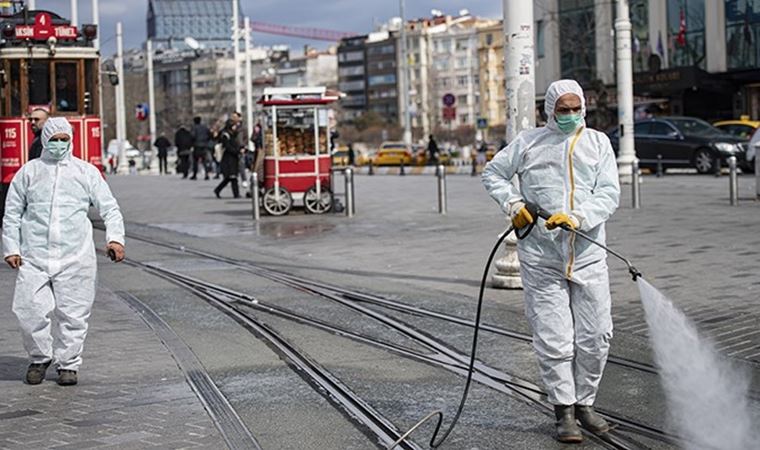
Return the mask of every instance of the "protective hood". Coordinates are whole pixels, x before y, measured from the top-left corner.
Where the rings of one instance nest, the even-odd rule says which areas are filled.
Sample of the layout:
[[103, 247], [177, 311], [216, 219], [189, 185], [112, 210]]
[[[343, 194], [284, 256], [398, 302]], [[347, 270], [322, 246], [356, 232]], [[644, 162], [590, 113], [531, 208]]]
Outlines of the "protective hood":
[[73, 139], [73, 130], [68, 120], [62, 117], [51, 117], [46, 122], [42, 130], [41, 139], [43, 150], [43, 156], [47, 155], [49, 157], [51, 156], [48, 151], [49, 143], [51, 137], [57, 134], [65, 134], [69, 136], [70, 141], [69, 150], [69, 155], [71, 152], [71, 147]]
[[[560, 132], [554, 117], [554, 112], [557, 101], [562, 96], [570, 93], [575, 94], [581, 99], [581, 113], [582, 117], [586, 117], [586, 105], [583, 90], [579, 84], [574, 80], [565, 79], [553, 82], [549, 87], [545, 95], [545, 114], [547, 118], [547, 122], [546, 127], [556, 131]], [[585, 126], [585, 120], [583, 125]]]

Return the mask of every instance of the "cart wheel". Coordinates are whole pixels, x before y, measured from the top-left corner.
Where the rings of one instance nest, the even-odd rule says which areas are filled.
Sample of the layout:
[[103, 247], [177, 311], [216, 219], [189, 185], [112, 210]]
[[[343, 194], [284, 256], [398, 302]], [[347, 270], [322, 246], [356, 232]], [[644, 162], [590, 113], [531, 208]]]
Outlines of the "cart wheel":
[[304, 195], [304, 206], [307, 212], [315, 214], [321, 214], [329, 212], [332, 209], [333, 203], [332, 193], [327, 188], [323, 187], [320, 188], [320, 195], [318, 198], [317, 193], [316, 186], [313, 186], [307, 190]]
[[293, 204], [292, 195], [285, 189], [280, 186], [277, 193], [274, 188], [267, 189], [263, 197], [262, 201], [265, 211], [272, 216], [279, 216], [287, 214], [292, 207]]

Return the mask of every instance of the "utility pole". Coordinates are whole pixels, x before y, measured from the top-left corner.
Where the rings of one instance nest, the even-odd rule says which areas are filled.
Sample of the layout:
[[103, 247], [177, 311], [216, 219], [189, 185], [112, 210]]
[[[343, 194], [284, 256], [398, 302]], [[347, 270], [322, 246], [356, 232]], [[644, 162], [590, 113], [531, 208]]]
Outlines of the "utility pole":
[[71, 25], [74, 26], [78, 26], [78, 0], [71, 0]]
[[410, 83], [407, 42], [405, 11], [405, 0], [399, 0], [400, 5], [401, 27], [401, 33], [400, 37], [401, 43], [400, 51], [402, 75], [402, 95], [404, 111], [404, 132], [403, 139], [408, 149], [411, 150], [412, 142], [411, 120], [410, 101], [410, 92], [411, 88]]
[[239, 58], [239, 23], [238, 0], [232, 0], [233, 5], [233, 15], [232, 22], [233, 20], [232, 35], [233, 48], [234, 66], [234, 73], [235, 81], [234, 79], [235, 99], [235, 112], [241, 112], [242, 106], [240, 88], [240, 78], [241, 74]]
[[149, 104], [148, 109], [149, 131], [150, 139], [148, 145], [148, 149], [150, 149], [152, 156], [153, 144], [156, 139], [156, 116], [155, 103], [154, 80], [153, 57], [153, 51], [152, 40], [148, 39], [146, 44], [147, 60], [148, 84], [148, 98]]
[[[505, 56], [505, 70], [507, 101], [506, 122], [506, 142], [512, 142], [520, 132], [535, 127], [535, 83], [534, 62], [533, 3], [516, 0], [503, 0]], [[522, 283], [519, 271], [520, 266], [516, 248], [516, 240], [513, 233], [506, 240], [506, 255], [496, 261], [497, 272], [492, 277], [493, 287], [512, 289], [522, 289]]]
[[248, 132], [247, 147], [251, 150], [252, 144], [251, 139], [253, 135], [253, 116], [252, 93], [252, 71], [250, 55], [250, 41], [251, 37], [250, 24], [250, 19], [246, 16], [244, 19], [244, 38], [245, 42], [244, 46], [245, 52], [245, 80], [246, 110], [247, 132]]
[[[99, 0], [92, 0], [92, 16], [93, 14], [92, 22], [96, 27], [99, 27], [99, 5]], [[94, 41], [94, 48], [99, 51], [100, 49], [100, 32], [99, 28]], [[102, 112], [102, 107], [101, 110]]]
[[619, 126], [619, 154], [617, 159], [621, 183], [632, 183], [632, 164], [636, 156], [634, 144], [633, 121], [633, 86], [631, 40], [631, 25], [629, 13], [629, 0], [617, 0], [617, 11], [615, 23], [616, 39], [616, 51], [617, 95]]
[[116, 108], [116, 123], [117, 139], [119, 150], [119, 159], [118, 170], [122, 171], [127, 169], [127, 164], [125, 152], [126, 126], [124, 88], [125, 81], [124, 77], [123, 62], [122, 22], [117, 22], [116, 27], [117, 55], [115, 64], [119, 82], [115, 88]]

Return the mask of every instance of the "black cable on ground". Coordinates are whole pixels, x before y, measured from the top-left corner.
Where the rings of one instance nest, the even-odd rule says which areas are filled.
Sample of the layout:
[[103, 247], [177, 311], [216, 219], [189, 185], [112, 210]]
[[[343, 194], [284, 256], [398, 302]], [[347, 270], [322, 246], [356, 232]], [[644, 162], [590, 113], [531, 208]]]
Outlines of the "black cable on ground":
[[[388, 447], [388, 450], [395, 448], [414, 432], [418, 428], [429, 420], [434, 417], [438, 417], [437, 423], [429, 444], [431, 448], [438, 448], [446, 440], [453, 430], [459, 419], [463, 411], [471, 384], [475, 365], [478, 336], [480, 328], [481, 316], [484, 293], [490, 267], [492, 263], [496, 253], [508, 235], [513, 231], [513, 227], [511, 226], [502, 233], [498, 239], [491, 252], [485, 266], [481, 283], [476, 311], [470, 361], [468, 368], [468, 374], [462, 396], [457, 410], [451, 423], [440, 438], [436, 441], [442, 426], [443, 418], [443, 411], [437, 410], [432, 412], [419, 421], [406, 432], [401, 437]], [[525, 237], [528, 233], [527, 232], [521, 237]]]

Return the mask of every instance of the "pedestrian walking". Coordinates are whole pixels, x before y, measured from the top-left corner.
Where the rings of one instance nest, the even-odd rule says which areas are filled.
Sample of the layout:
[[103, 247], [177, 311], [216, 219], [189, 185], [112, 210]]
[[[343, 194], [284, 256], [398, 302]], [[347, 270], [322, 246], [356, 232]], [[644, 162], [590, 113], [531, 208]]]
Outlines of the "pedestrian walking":
[[264, 135], [263, 128], [260, 122], [258, 122], [254, 127], [253, 133], [251, 140], [254, 145], [253, 161], [251, 170], [256, 172], [260, 186], [262, 186], [264, 182], [264, 160], [265, 152], [263, 146]]
[[355, 152], [351, 143], [349, 143], [348, 146], [347, 155], [348, 161], [348, 165], [352, 167], [355, 165]]
[[433, 165], [437, 165], [438, 161], [438, 156], [440, 151], [436, 142], [432, 134], [428, 136], [429, 138], [427, 149], [429, 157], [428, 161], [428, 165], [432, 164]]
[[119, 207], [103, 177], [96, 167], [71, 155], [73, 129], [65, 118], [50, 118], [43, 128], [41, 138], [43, 149], [41, 157], [26, 164], [16, 173], [10, 185], [5, 211], [2, 236], [4, 259], [11, 268], [18, 270], [12, 308], [19, 322], [25, 348], [31, 360], [24, 381], [35, 386], [42, 382], [51, 363], [55, 363], [58, 373], [57, 383], [61, 385], [77, 384], [88, 320], [95, 295], [97, 265], [91, 223], [87, 215], [91, 204], [97, 208], [106, 226], [106, 249], [116, 263], [124, 259], [124, 225]]
[[[586, 112], [584, 94], [579, 84], [572, 80], [561, 80], [550, 84], [545, 97], [546, 126], [522, 132], [485, 167], [482, 178], [488, 192], [511, 218], [514, 228], [521, 229], [536, 221], [525, 205], [531, 202], [552, 213], [543, 228], [536, 226], [526, 238], [517, 241], [527, 318], [533, 330], [533, 343], [538, 359], [541, 377], [546, 387], [548, 399], [554, 407], [558, 440], [562, 442], [581, 442], [583, 437], [576, 421], [593, 433], [607, 432], [609, 425], [593, 408], [607, 358], [612, 334], [611, 302], [605, 251], [584, 240], [576, 241], [574, 234], [555, 229], [561, 226], [581, 230], [604, 244], [606, 222], [618, 207], [620, 192], [616, 160], [608, 137], [603, 133], [586, 127], [584, 119]], [[516, 174], [519, 180], [519, 189], [511, 181]]]
[[175, 146], [177, 147], [178, 160], [177, 165], [177, 172], [183, 174], [183, 178], [187, 178], [189, 173], [191, 161], [191, 156], [193, 144], [193, 136], [184, 126], [180, 126], [174, 137]]
[[164, 132], [161, 132], [160, 136], [155, 140], [154, 145], [158, 149], [159, 171], [160, 174], [168, 174], [168, 168], [167, 164], [168, 150], [171, 145], [171, 143], [167, 137], [166, 137]]
[[225, 127], [220, 136], [220, 140], [223, 148], [223, 153], [221, 161], [221, 167], [223, 179], [219, 185], [214, 190], [215, 195], [220, 198], [220, 194], [227, 184], [231, 183], [234, 198], [240, 198], [238, 182], [240, 151], [238, 136], [239, 123], [237, 124], [231, 119], [226, 122]]
[[200, 166], [203, 166], [205, 174], [205, 180], [208, 180], [210, 175], [209, 162], [209, 156], [211, 140], [211, 133], [208, 127], [202, 123], [201, 117], [197, 117], [193, 118], [194, 124], [191, 132], [193, 140], [193, 174], [191, 178], [193, 180], [197, 179], [197, 174]]
[[28, 155], [28, 159], [29, 161], [40, 157], [42, 152], [41, 132], [49, 116], [47, 110], [40, 108], [35, 108], [30, 115], [31, 128], [34, 135], [34, 138], [30, 147]]
[[476, 164], [479, 166], [483, 166], [487, 161], [487, 146], [485, 141], [481, 140], [477, 143]]

